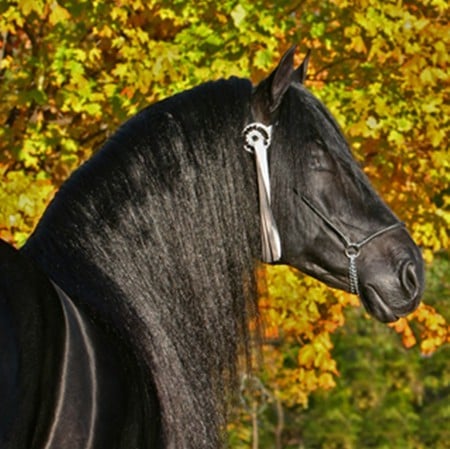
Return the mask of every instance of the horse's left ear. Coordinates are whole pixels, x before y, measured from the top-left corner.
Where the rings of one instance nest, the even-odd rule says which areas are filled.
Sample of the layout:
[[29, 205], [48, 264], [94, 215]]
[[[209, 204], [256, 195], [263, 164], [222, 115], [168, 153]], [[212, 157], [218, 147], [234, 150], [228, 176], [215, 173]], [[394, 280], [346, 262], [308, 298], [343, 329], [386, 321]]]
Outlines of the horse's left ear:
[[311, 52], [311, 50], [309, 49], [304, 59], [300, 65], [294, 72], [293, 78], [295, 82], [296, 81], [300, 82], [300, 84], [304, 84], [305, 79], [306, 79], [309, 60]]
[[256, 120], [268, 125], [271, 121], [271, 116], [279, 106], [284, 96], [292, 81], [292, 77], [294, 72], [293, 65], [293, 59], [296, 47], [294, 45], [285, 53], [274, 71], [265, 79], [258, 84], [255, 89], [252, 96], [251, 104], [253, 116]]

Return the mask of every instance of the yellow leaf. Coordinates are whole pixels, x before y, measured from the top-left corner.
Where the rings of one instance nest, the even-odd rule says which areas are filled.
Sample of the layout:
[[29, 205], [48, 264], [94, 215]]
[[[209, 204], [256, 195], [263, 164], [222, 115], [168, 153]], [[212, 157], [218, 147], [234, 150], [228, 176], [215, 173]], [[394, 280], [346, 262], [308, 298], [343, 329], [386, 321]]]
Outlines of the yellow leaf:
[[427, 67], [421, 72], [420, 76], [420, 80], [425, 84], [430, 84], [434, 83], [435, 79], [433, 72], [431, 68]]
[[242, 22], [244, 21], [247, 14], [246, 10], [238, 3], [231, 13], [231, 16], [236, 27], [239, 28]]
[[364, 41], [360, 35], [352, 37], [350, 47], [359, 53], [367, 53], [367, 49], [365, 44]]
[[315, 356], [316, 358], [316, 353], [313, 346], [311, 344], [307, 344], [301, 348], [298, 354], [298, 361], [299, 365], [307, 368], [311, 368], [314, 364]]
[[18, 6], [24, 16], [28, 15], [33, 11], [37, 13], [38, 15], [42, 15], [44, 8], [44, 2], [41, 0], [18, 0]]
[[71, 16], [68, 10], [64, 8], [54, 1], [51, 5], [51, 11], [49, 17], [49, 21], [51, 25], [56, 25], [57, 23], [64, 22], [70, 19], [72, 17]]
[[334, 380], [333, 376], [329, 373], [322, 373], [318, 378], [318, 383], [319, 387], [324, 389], [326, 390], [334, 388], [336, 386], [336, 382]]

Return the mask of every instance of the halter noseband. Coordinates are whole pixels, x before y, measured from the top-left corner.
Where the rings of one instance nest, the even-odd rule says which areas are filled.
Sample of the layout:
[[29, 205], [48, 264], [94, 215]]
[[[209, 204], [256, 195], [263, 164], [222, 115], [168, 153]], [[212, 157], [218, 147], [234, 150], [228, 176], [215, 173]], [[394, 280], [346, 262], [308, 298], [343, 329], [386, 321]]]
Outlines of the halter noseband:
[[359, 295], [358, 278], [358, 274], [356, 264], [356, 260], [360, 254], [361, 248], [369, 242], [383, 234], [404, 226], [403, 222], [398, 222], [374, 232], [367, 237], [357, 242], [353, 242], [341, 231], [321, 212], [302, 194], [301, 198], [305, 204], [335, 232], [345, 244], [344, 252], [349, 261], [349, 268], [348, 272], [350, 292]]
[[[258, 122], [254, 122], [245, 127], [243, 131], [244, 139], [244, 146], [245, 150], [255, 155], [257, 174], [258, 188], [260, 208], [262, 250], [262, 260], [269, 263], [277, 261], [281, 258], [281, 247], [280, 238], [270, 205], [271, 200], [270, 189], [270, 182], [267, 151], [271, 143], [272, 126], [267, 126]], [[348, 273], [350, 292], [359, 295], [359, 287], [358, 274], [356, 264], [356, 260], [360, 254], [361, 248], [369, 242], [385, 233], [404, 226], [403, 222], [398, 222], [384, 228], [375, 232], [358, 242], [353, 242], [341, 231], [303, 195], [300, 196], [302, 200], [326, 225], [332, 229], [343, 242], [345, 246], [344, 252], [349, 261]]]

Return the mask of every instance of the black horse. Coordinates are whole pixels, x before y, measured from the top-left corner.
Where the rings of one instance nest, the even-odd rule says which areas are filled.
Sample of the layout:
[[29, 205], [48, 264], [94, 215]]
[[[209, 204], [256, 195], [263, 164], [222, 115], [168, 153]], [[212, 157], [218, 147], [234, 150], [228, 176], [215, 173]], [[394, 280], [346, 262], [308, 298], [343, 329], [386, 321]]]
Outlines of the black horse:
[[237, 384], [237, 353], [249, 354], [251, 338], [248, 324], [257, 314], [253, 269], [256, 259], [291, 265], [335, 287], [358, 293], [367, 310], [381, 321], [392, 321], [416, 308], [423, 290], [424, 278], [421, 254], [403, 226], [373, 190], [353, 158], [337, 124], [324, 106], [303, 87], [308, 58], [294, 70], [292, 48], [271, 75], [253, 89], [249, 81], [235, 78], [205, 84], [151, 106], [124, 124], [96, 155], [73, 174], [56, 195], [30, 239], [20, 252], [5, 244], [0, 245], [0, 344], [0, 447], [9, 449], [148, 448], [217, 448], [222, 446], [228, 396]]

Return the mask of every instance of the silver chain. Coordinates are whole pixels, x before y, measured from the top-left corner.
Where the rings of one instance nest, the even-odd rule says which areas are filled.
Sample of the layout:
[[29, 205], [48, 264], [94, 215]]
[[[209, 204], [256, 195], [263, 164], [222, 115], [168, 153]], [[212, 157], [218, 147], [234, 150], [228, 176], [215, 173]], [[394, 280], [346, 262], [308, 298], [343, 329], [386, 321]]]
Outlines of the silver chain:
[[349, 256], [349, 274], [348, 272], [349, 282], [350, 292], [359, 296], [358, 277], [357, 269], [356, 264], [356, 257], [358, 256]]

